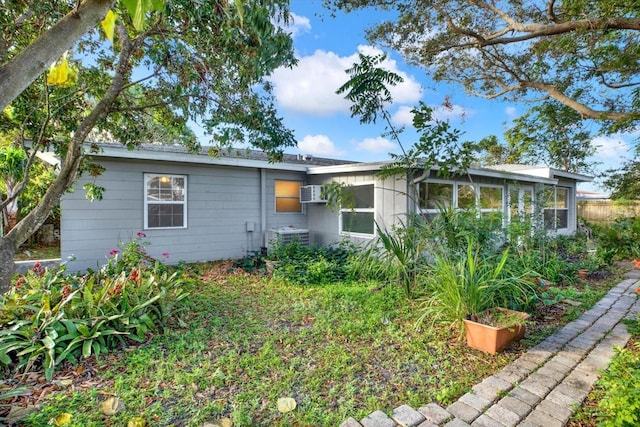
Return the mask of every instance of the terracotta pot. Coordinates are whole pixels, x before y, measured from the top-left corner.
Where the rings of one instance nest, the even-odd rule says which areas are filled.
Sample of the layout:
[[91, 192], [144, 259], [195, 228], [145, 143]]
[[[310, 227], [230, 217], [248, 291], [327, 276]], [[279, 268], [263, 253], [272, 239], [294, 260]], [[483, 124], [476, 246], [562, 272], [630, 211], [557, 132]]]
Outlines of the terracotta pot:
[[[525, 324], [520, 324], [511, 326], [499, 327], [490, 326], [470, 319], [464, 319], [466, 340], [469, 347], [490, 353], [495, 354], [503, 350], [509, 343], [522, 339], [525, 332]], [[513, 314], [518, 316], [525, 320], [529, 318], [529, 314], [501, 308], [489, 309], [492, 310], [497, 310], [509, 315]]]

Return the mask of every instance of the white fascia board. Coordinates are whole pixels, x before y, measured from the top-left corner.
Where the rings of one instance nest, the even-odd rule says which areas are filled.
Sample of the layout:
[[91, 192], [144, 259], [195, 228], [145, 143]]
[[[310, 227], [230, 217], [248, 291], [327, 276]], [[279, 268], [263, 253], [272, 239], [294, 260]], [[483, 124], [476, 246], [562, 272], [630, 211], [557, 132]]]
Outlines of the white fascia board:
[[362, 172], [379, 171], [384, 166], [391, 162], [377, 162], [375, 163], [360, 163], [329, 166], [324, 166], [308, 167], [308, 175], [338, 174], [345, 173]]
[[102, 147], [101, 152], [95, 153], [88, 153], [87, 155], [93, 157], [118, 158], [138, 160], [177, 162], [203, 164], [262, 169], [281, 170], [301, 172], [307, 172], [308, 165], [301, 165], [285, 163], [271, 163], [264, 161], [250, 159], [232, 158], [222, 157], [218, 158], [205, 155], [201, 155], [195, 154], [145, 150], [135, 150], [131, 151], [123, 148]]
[[469, 175], [481, 176], [516, 181], [522, 181], [554, 185], [558, 183], [558, 179], [550, 178], [542, 174], [536, 175], [523, 172], [502, 171], [493, 169], [481, 169], [471, 168], [467, 171]]
[[585, 175], [574, 173], [553, 169], [552, 172], [554, 177], [558, 177], [570, 179], [574, 180], [577, 182], [591, 182], [593, 181], [593, 177]]

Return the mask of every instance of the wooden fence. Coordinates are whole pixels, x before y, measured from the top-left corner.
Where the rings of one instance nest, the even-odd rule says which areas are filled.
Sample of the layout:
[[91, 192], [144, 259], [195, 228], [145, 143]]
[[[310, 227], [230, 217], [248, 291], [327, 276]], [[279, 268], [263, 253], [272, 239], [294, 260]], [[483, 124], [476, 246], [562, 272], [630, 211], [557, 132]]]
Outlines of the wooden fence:
[[589, 222], [596, 223], [610, 223], [619, 218], [640, 217], [640, 201], [628, 202], [621, 203], [608, 200], [588, 200], [586, 201], [578, 201], [578, 217], [582, 218]]

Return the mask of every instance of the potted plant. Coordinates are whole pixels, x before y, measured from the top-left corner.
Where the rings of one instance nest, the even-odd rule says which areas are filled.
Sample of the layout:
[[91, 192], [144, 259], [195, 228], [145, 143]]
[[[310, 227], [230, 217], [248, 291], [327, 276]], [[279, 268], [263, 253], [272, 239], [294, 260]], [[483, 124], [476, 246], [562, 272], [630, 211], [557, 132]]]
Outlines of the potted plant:
[[[422, 312], [419, 321], [444, 322], [459, 329], [459, 338], [465, 337], [471, 347], [494, 353], [503, 349], [509, 342], [496, 343], [488, 347], [479, 348], [476, 344], [487, 339], [475, 337], [477, 333], [488, 333], [491, 339], [505, 341], [505, 335], [513, 335], [512, 339], [522, 338], [527, 314], [514, 311], [513, 308], [525, 306], [535, 292], [527, 280], [529, 272], [515, 273], [509, 270], [507, 261], [509, 256], [508, 248], [500, 256], [488, 255], [481, 255], [480, 248], [470, 239], [464, 256], [446, 253], [436, 255], [430, 274], [425, 275], [427, 296], [422, 300], [420, 308]], [[490, 321], [487, 329], [478, 327], [489, 319], [493, 319], [493, 326]], [[498, 333], [498, 328], [507, 331]], [[511, 330], [515, 334], [508, 334]]]
[[465, 338], [469, 347], [484, 351], [491, 354], [495, 354], [503, 350], [510, 342], [521, 340], [524, 336], [526, 322], [530, 315], [524, 312], [497, 307], [488, 309], [478, 314], [473, 315], [469, 315], [464, 319], [465, 331]]

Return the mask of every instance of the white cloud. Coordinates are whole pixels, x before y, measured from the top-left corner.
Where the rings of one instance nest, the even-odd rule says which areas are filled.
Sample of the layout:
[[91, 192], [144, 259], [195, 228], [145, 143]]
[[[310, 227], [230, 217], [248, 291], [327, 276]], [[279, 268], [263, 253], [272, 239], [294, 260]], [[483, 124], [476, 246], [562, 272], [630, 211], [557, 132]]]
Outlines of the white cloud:
[[620, 137], [608, 136], [601, 136], [593, 139], [592, 143], [596, 148], [596, 156], [603, 158], [614, 159], [629, 157], [632, 151], [630, 145]]
[[298, 150], [304, 154], [310, 154], [318, 156], [340, 156], [345, 154], [344, 151], [337, 149], [335, 145], [327, 135], [307, 135], [300, 141], [298, 141]]
[[513, 118], [517, 116], [517, 111], [516, 107], [511, 106], [507, 106], [505, 109], [505, 114], [511, 118]]
[[400, 106], [396, 112], [392, 115], [391, 119], [394, 124], [401, 126], [411, 126], [413, 122], [413, 115], [412, 113], [413, 107], [409, 106]]
[[291, 21], [288, 26], [283, 27], [284, 31], [291, 33], [292, 37], [296, 37], [303, 34], [308, 33], [311, 29], [311, 24], [310, 19], [304, 16], [298, 15], [292, 12], [291, 13]]
[[452, 104], [448, 106], [436, 105], [438, 106], [432, 105], [433, 111], [432, 118], [442, 121], [448, 121], [456, 119], [460, 119], [461, 120], [470, 116], [473, 115], [473, 111], [465, 110], [465, 108], [456, 104]]
[[396, 144], [383, 137], [377, 137], [375, 138], [366, 138], [356, 144], [356, 149], [360, 151], [364, 151], [372, 153], [377, 153], [388, 152], [393, 150], [398, 147]]
[[[442, 121], [450, 121], [458, 119], [461, 120], [471, 116], [475, 113], [471, 110], [467, 110], [463, 107], [456, 104], [450, 106], [434, 105], [429, 106], [432, 110], [432, 118]], [[414, 107], [410, 106], [401, 106], [392, 116], [392, 120], [394, 124], [402, 126], [412, 126], [413, 122], [413, 115], [411, 112]]]
[[[317, 50], [311, 55], [300, 58], [297, 66], [293, 69], [285, 68], [279, 68], [272, 75], [270, 79], [274, 87], [274, 93], [281, 106], [290, 111], [313, 115], [325, 116], [341, 112], [348, 112], [350, 104], [342, 95], [338, 95], [334, 92], [348, 80], [345, 70], [353, 65], [358, 59], [358, 52], [348, 56], [341, 56], [329, 51]], [[415, 103], [422, 97], [422, 87], [415, 79], [399, 69], [395, 60], [387, 59], [381, 66], [398, 74], [403, 78], [404, 82], [390, 89], [395, 103], [402, 104]], [[364, 54], [381, 54], [382, 50], [369, 46], [360, 45], [357, 50]]]

